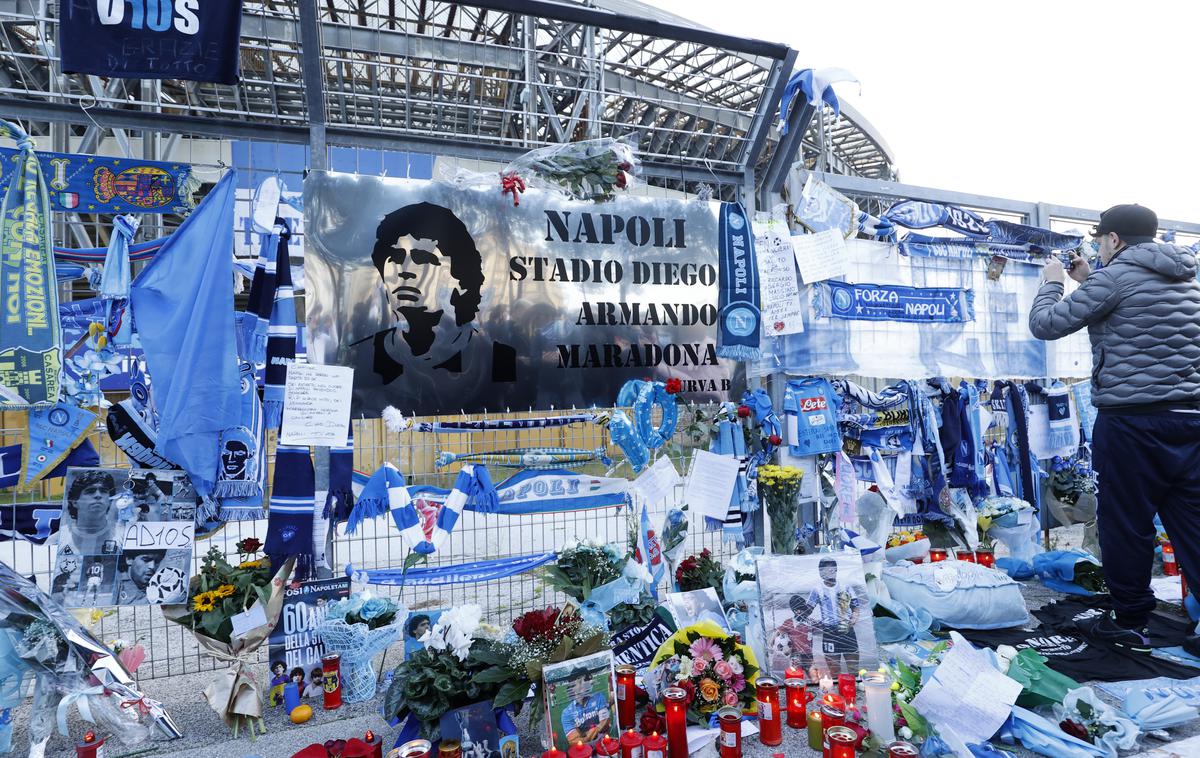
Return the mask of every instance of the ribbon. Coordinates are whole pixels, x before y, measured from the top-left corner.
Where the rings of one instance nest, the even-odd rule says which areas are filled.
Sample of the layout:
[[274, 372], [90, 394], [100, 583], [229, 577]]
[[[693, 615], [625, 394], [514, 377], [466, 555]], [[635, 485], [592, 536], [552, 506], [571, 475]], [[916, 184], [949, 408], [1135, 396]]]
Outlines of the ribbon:
[[406, 570], [396, 569], [357, 569], [348, 563], [344, 573], [358, 583], [398, 586], [435, 586], [460, 583], [472, 583], [492, 581], [526, 572], [556, 560], [558, 554], [550, 552], [438, 567], [419, 567]]
[[478, 453], [464, 453], [440, 452], [435, 460], [435, 466], [439, 468], [458, 462], [473, 462], [512, 468], [521, 468], [539, 470], [557, 468], [581, 466], [594, 461], [600, 461], [606, 465], [611, 465], [611, 461], [605, 454], [605, 448], [601, 447], [593, 450], [579, 448], [531, 447]]
[[106, 692], [104, 686], [95, 686], [71, 692], [64, 696], [57, 707], [57, 724], [59, 732], [64, 736], [69, 736], [67, 719], [71, 705], [76, 705], [82, 719], [92, 724], [96, 723], [90, 707], [89, 697], [102, 695]]
[[513, 206], [516, 207], [520, 205], [520, 194], [526, 190], [526, 183], [514, 172], [501, 175], [501, 184], [502, 194], [511, 194], [513, 199]]

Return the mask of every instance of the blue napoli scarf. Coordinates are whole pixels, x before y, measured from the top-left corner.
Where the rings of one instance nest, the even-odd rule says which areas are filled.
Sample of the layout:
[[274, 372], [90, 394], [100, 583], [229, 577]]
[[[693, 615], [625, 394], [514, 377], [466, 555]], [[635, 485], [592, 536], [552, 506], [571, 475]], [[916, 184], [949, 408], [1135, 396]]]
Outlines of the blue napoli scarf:
[[22, 485], [28, 485], [46, 476], [60, 463], [84, 440], [97, 414], [62, 401], [51, 407], [30, 409], [26, 417], [25, 439], [27, 443], [23, 467]]
[[351, 564], [347, 564], [345, 572], [356, 583], [402, 586], [430, 586], [460, 583], [474, 583], [491, 581], [527, 572], [556, 560], [558, 554], [549, 552], [446, 566], [411, 568], [407, 570], [395, 569], [357, 569]]
[[1044, 229], [1001, 220], [992, 220], [987, 222], [989, 233], [988, 240], [995, 243], [1023, 245], [1030, 245], [1043, 250], [1068, 250], [1077, 248], [1083, 241], [1082, 236], [1063, 234]]
[[308, 447], [280, 445], [276, 450], [275, 466], [268, 518], [268, 528], [264, 548], [273, 566], [281, 566], [290, 556], [297, 558], [293, 577], [294, 581], [305, 581], [312, 573], [313, 561], [315, 474]]
[[581, 423], [595, 423], [599, 420], [597, 414], [574, 414], [533, 418], [509, 419], [488, 419], [454, 422], [415, 422], [411, 419], [405, 419], [399, 410], [389, 405], [383, 415], [383, 419], [390, 430], [397, 433], [408, 431], [427, 433], [472, 433], [492, 431], [522, 430], [557, 427]]
[[344, 446], [331, 448], [329, 452], [329, 486], [323, 518], [332, 519], [335, 523], [346, 520], [354, 507], [353, 478], [353, 456], [354, 448], [353, 421], [348, 426], [347, 440]]
[[962, 323], [974, 320], [973, 290], [953, 288], [923, 288], [876, 284], [849, 284], [830, 280], [817, 283], [814, 288], [814, 308], [818, 316], [849, 320], [882, 321], [924, 323]]
[[761, 316], [759, 305], [759, 283], [752, 230], [742, 203], [721, 203], [719, 214], [719, 292], [718, 315], [719, 323], [717, 356], [742, 361], [756, 360], [761, 356], [759, 347]]
[[746, 514], [752, 510], [748, 507], [749, 493], [747, 474], [748, 463], [746, 455], [745, 440], [740, 423], [721, 421], [718, 425], [718, 430], [710, 445], [710, 452], [735, 457], [740, 462], [739, 471], [727, 513], [722, 521], [705, 516], [706, 530], [722, 529], [722, 542], [731, 542], [738, 545], [744, 545], [746, 540], [744, 532], [746, 521]]
[[897, 246], [901, 254], [911, 257], [969, 259], [977, 256], [986, 258], [997, 257], [1017, 261], [1032, 261], [1032, 246], [1021, 244], [1004, 244], [981, 239], [969, 238], [930, 237], [913, 233], [906, 236]]
[[56, 402], [60, 392], [60, 376], [63, 357], [57, 298], [57, 281], [51, 244], [50, 207], [44, 173], [34, 152], [32, 139], [18, 126], [0, 120], [0, 136], [17, 140], [19, 156], [15, 163], [5, 160], [4, 167], [16, 166], [4, 172], [10, 179], [0, 212], [0, 297], [7, 314], [0, 322], [0, 383], [23, 401], [21, 405], [48, 405]]
[[975, 213], [957, 206], [947, 204], [910, 200], [906, 200], [894, 204], [882, 215], [885, 219], [907, 228], [918, 229], [940, 226], [964, 234], [985, 237], [989, 235], [989, 228], [983, 218]]
[[219, 500], [219, 516], [221, 521], [258, 520], [265, 518], [263, 503], [266, 467], [263, 455], [265, 449], [265, 431], [262, 419], [262, 410], [255, 379], [256, 367], [246, 360], [239, 363], [241, 394], [241, 419], [238, 426], [226, 430], [220, 435], [221, 464], [213, 496]]
[[287, 366], [297, 359], [298, 331], [288, 249], [291, 233], [288, 221], [277, 217], [274, 233], [263, 236], [263, 246], [252, 283], [248, 311], [258, 316], [253, 322], [243, 321], [244, 329], [252, 323], [254, 333], [242, 341], [247, 344], [248, 358], [257, 364], [265, 363], [264, 406], [265, 421], [267, 429], [278, 429], [281, 423], [286, 380]]

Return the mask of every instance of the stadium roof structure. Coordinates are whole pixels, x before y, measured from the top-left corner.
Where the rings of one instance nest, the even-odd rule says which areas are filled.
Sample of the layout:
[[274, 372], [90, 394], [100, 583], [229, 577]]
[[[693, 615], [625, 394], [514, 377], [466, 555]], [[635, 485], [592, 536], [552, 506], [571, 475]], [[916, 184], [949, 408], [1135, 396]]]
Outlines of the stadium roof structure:
[[[634, 138], [650, 183], [687, 191], [708, 183], [725, 196], [746, 185], [775, 192], [796, 159], [811, 168], [880, 179], [895, 179], [892, 157], [882, 137], [850, 107], [835, 121], [802, 102], [792, 109], [793, 130], [780, 138], [775, 124], [782, 90], [797, 60], [797, 52], [784, 45], [725, 35], [634, 0], [600, 0], [586, 4], [540, 0], [244, 0], [241, 39], [242, 82], [230, 86], [196, 82], [128, 80], [59, 73], [56, 1], [0, 0], [0, 116], [23, 120], [36, 133], [48, 133], [50, 123], [69, 124], [75, 151], [92, 152], [109, 131], [125, 146], [129, 131], [162, 134], [155, 157], [167, 160], [180, 135], [398, 149], [505, 162], [534, 147], [603, 136]], [[313, 166], [320, 169], [325, 151], [313, 151]]]

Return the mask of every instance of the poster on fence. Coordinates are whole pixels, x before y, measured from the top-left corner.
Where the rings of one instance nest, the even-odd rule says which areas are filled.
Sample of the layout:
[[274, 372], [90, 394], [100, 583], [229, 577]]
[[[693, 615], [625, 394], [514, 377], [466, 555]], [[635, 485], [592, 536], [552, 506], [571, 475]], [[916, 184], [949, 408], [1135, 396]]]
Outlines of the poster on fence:
[[580, 202], [533, 189], [521, 195], [519, 207], [494, 187], [462, 188], [446, 183], [313, 171], [305, 178], [306, 298], [310, 361], [354, 367], [354, 414], [377, 415], [390, 404], [407, 415], [577, 407], [612, 402], [626, 380], [680, 378], [685, 399], [703, 401], [727, 398], [732, 390], [732, 363], [716, 358], [718, 203], [624, 196], [605, 203]]
[[268, 639], [270, 678], [269, 699], [282, 698], [282, 687], [290, 682], [296, 682], [302, 698], [321, 698], [323, 693], [321, 659], [325, 653], [324, 645], [314, 631], [324, 618], [326, 603], [349, 597], [350, 579], [345, 577], [331, 579], [295, 583], [285, 588], [283, 604], [278, 622]]
[[64, 502], [55, 567], [51, 582], [51, 595], [67, 608], [96, 607], [119, 605], [155, 605], [185, 602], [191, 573], [194, 542], [195, 493], [183, 471], [69, 468], [67, 472], [64, 484]]

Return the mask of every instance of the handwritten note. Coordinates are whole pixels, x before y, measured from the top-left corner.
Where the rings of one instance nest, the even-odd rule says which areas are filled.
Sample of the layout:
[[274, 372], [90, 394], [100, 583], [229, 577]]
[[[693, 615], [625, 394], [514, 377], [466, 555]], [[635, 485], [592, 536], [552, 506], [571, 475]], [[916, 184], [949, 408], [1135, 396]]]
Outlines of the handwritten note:
[[189, 521], [136, 522], [125, 529], [121, 550], [160, 549], [191, 549], [194, 542], [194, 524]]
[[776, 336], [803, 332], [803, 311], [801, 307], [794, 252], [786, 226], [777, 222], [764, 224], [754, 223], [756, 256], [760, 281], [760, 295], [763, 317], [763, 335]]
[[242, 613], [230, 617], [233, 626], [232, 639], [242, 639], [248, 634], [266, 625], [267, 621], [264, 609], [261, 603], [256, 603], [253, 607]]
[[298, 445], [339, 446], [345, 444], [350, 415], [353, 368], [295, 363], [288, 367], [280, 440], [283, 444]]
[[735, 457], [718, 455], [705, 450], [697, 450], [694, 455], [691, 469], [685, 488], [685, 500], [693, 513], [722, 520], [727, 516], [739, 472], [739, 462]]
[[847, 254], [845, 241], [840, 231], [833, 229], [813, 234], [795, 235], [790, 237], [795, 259], [803, 283], [808, 284], [846, 275], [849, 269], [849, 259]]
[[912, 706], [941, 730], [949, 730], [968, 744], [986, 742], [996, 733], [1007, 718], [1022, 688], [1020, 684], [992, 667], [985, 655], [965, 642], [956, 641], [932, 676], [913, 700]]
[[644, 471], [633, 483], [633, 491], [642, 498], [645, 505], [653, 507], [658, 505], [669, 498], [678, 484], [682, 481], [674, 465], [667, 456], [662, 456], [651, 466]]

